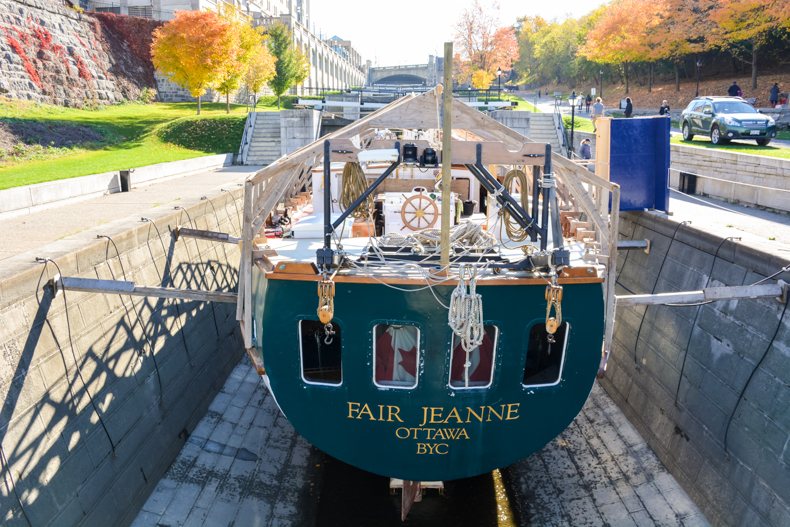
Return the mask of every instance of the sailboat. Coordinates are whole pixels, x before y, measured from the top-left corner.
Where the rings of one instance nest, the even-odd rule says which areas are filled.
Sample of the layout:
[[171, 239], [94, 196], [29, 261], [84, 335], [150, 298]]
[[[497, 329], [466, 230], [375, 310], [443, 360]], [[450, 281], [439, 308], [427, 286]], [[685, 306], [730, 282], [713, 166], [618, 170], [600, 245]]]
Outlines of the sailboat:
[[605, 321], [613, 303], [619, 187], [553, 152], [549, 144], [535, 143], [445, 93], [439, 88], [405, 97], [274, 162], [246, 181], [238, 314], [247, 350], [286, 417], [306, 440], [337, 459], [374, 473], [411, 482], [452, 480], [485, 473], [530, 455], [563, 431], [581, 410], [608, 350]]

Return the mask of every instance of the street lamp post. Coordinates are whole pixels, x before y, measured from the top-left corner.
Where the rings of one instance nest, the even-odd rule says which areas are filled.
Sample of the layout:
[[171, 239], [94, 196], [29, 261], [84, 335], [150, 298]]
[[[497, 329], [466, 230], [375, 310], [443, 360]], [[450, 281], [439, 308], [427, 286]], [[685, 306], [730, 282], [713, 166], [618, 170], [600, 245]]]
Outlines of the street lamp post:
[[696, 86], [695, 97], [699, 97], [700, 70], [701, 72], [702, 61], [699, 59], [697, 59], [695, 64], [696, 68]]
[[599, 78], [600, 90], [599, 97], [603, 98], [603, 72], [601, 69], [599, 72]]
[[501, 81], [502, 71], [500, 67], [498, 67], [496, 73], [498, 80], [498, 100], [502, 101], [501, 100]]
[[575, 113], [576, 101], [577, 97], [575, 91], [573, 91], [569, 101], [571, 105], [572, 116], [571, 125], [570, 143], [569, 150], [569, 157], [571, 160], [573, 155], [574, 149], [574, 139], [575, 117]]

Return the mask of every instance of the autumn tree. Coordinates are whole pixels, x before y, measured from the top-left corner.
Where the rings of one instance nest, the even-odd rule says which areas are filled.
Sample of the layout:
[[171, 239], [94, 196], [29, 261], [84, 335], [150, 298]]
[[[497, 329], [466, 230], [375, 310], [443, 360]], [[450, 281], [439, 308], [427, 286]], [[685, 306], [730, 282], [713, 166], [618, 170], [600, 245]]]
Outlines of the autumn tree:
[[234, 32], [230, 24], [216, 13], [207, 11], [178, 11], [174, 18], [155, 31], [152, 46], [152, 59], [155, 67], [170, 78], [174, 82], [188, 90], [190, 94], [198, 100], [197, 114], [201, 113], [201, 98], [207, 89], [215, 85], [225, 69], [227, 60], [234, 55], [237, 42], [233, 37]]
[[493, 76], [498, 68], [505, 70], [510, 70], [512, 65], [518, 58], [518, 44], [515, 31], [512, 27], [497, 27], [497, 19], [490, 14], [491, 9], [482, 7], [479, 0], [475, 0], [471, 8], [464, 10], [455, 27], [455, 38], [459, 51], [459, 60], [458, 69], [464, 80], [469, 80], [476, 71], [481, 70]]
[[647, 7], [653, 3], [642, 0], [614, 0], [603, 13], [588, 33], [585, 44], [579, 50], [582, 56], [594, 62], [622, 66], [625, 83], [625, 93], [629, 94], [629, 67], [631, 63], [650, 60], [651, 50], [644, 37], [647, 32], [654, 30], [659, 22]]
[[536, 59], [537, 36], [548, 24], [542, 17], [538, 16], [533, 17], [527, 16], [518, 20], [518, 27], [517, 38], [519, 58], [515, 65], [520, 81], [528, 83], [538, 81], [537, 71], [540, 63]]
[[220, 15], [230, 26], [231, 30], [230, 38], [236, 42], [226, 62], [215, 87], [217, 91], [226, 96], [226, 112], [230, 114], [230, 93], [234, 92], [239, 89], [242, 79], [248, 71], [251, 59], [259, 49], [264, 49], [264, 40], [262, 32], [250, 25], [248, 18], [236, 8], [227, 4], [222, 4], [226, 7], [221, 8]]
[[786, 0], [719, 0], [716, 7], [712, 12], [710, 16], [715, 25], [713, 33], [721, 47], [730, 51], [735, 58], [751, 65], [751, 89], [757, 89], [757, 60], [759, 52], [767, 43], [771, 35], [779, 33], [787, 35], [790, 25], [790, 10]]
[[244, 80], [244, 82], [250, 92], [257, 96], [265, 84], [269, 82], [274, 77], [275, 71], [275, 58], [269, 51], [268, 46], [264, 45], [256, 48], [250, 60], [249, 65]]
[[279, 109], [281, 96], [292, 86], [305, 80], [309, 73], [309, 63], [307, 58], [301, 50], [294, 47], [291, 32], [284, 24], [276, 22], [267, 30], [268, 38], [267, 42], [270, 53], [276, 59], [274, 76], [267, 83], [277, 97]]

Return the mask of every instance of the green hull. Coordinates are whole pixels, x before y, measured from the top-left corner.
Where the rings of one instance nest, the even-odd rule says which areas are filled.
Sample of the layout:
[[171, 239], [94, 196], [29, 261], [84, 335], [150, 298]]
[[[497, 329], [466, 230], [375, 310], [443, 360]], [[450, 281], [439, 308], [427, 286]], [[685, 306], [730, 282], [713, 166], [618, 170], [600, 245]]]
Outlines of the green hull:
[[[546, 323], [545, 284], [503, 286], [478, 284], [485, 322], [498, 328], [492, 384], [487, 388], [455, 390], [448, 387], [452, 334], [447, 322], [447, 310], [438, 304], [429, 289], [405, 293], [378, 283], [336, 283], [334, 324], [342, 330], [342, 383], [333, 386], [305, 382], [302, 375], [299, 320], [316, 320], [316, 281], [270, 280], [256, 267], [253, 272], [253, 303], [256, 339], [277, 403], [298, 432], [312, 444], [336, 458], [372, 473], [409, 480], [449, 480], [477, 475], [510, 464], [535, 452], [564, 430], [579, 413], [591, 390], [600, 361], [603, 332], [603, 291], [600, 283], [565, 284], [562, 317], [569, 325], [560, 380], [556, 385], [535, 387], [522, 384], [531, 327]], [[420, 346], [417, 386], [412, 389], [383, 388], [373, 383], [375, 325], [390, 323], [418, 325]], [[448, 305], [453, 286], [438, 286], [433, 290]]]

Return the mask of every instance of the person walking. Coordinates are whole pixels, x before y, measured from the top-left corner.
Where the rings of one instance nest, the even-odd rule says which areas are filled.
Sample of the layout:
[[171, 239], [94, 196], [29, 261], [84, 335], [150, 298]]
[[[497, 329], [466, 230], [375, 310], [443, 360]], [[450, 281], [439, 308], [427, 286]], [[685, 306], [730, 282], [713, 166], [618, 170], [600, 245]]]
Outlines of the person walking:
[[630, 118], [632, 116], [633, 112], [633, 106], [632, 101], [630, 97], [626, 97], [626, 105], [624, 110], [625, 116], [626, 118]]
[[736, 81], [733, 81], [732, 85], [728, 88], [728, 95], [733, 97], [737, 96], [741, 96], [742, 92], [741, 88], [738, 85]]
[[592, 114], [591, 118], [593, 123], [594, 131], [595, 132], [597, 131], [597, 127], [596, 123], [599, 117], [602, 117], [604, 114], [604, 105], [602, 101], [601, 97], [596, 97], [596, 101], [592, 108]]
[[586, 107], [586, 112], [589, 113], [590, 111], [590, 107], [592, 103], [592, 98], [591, 94], [587, 94], [585, 101]]
[[659, 109], [659, 115], [665, 116], [663, 115], [669, 116], [670, 112], [670, 107], [668, 104], [667, 100], [663, 100], [661, 105]]
[[770, 90], [769, 98], [771, 107], [774, 108], [778, 105], [779, 95], [779, 88], [778, 83], [774, 83]]
[[581, 141], [580, 145], [579, 154], [582, 160], [590, 160], [592, 156], [591, 153], [591, 143], [589, 138], [586, 138]]

